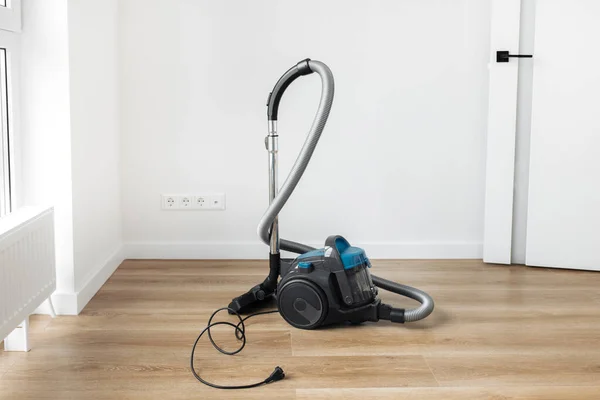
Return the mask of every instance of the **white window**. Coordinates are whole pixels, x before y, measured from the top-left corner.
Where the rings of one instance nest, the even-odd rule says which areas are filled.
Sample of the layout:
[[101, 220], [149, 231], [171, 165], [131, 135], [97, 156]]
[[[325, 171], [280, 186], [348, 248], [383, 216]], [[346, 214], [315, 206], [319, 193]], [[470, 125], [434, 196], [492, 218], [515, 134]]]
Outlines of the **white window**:
[[15, 32], [20, 32], [21, 28], [21, 0], [0, 0], [0, 29]]
[[16, 135], [18, 110], [16, 106], [18, 102], [18, 78], [20, 54], [20, 48], [18, 35], [21, 29], [21, 0], [0, 0], [0, 218], [10, 212], [12, 207], [14, 187], [14, 144]]

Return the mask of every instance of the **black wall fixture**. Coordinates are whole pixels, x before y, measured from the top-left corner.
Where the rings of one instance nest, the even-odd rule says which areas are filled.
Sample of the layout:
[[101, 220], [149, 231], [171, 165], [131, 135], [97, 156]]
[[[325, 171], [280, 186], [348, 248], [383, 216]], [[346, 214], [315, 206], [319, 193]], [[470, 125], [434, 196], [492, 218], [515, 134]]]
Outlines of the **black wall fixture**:
[[512, 58], [531, 58], [534, 56], [532, 55], [510, 54], [509, 51], [497, 51], [496, 55], [496, 61], [499, 63], [509, 62], [511, 57]]

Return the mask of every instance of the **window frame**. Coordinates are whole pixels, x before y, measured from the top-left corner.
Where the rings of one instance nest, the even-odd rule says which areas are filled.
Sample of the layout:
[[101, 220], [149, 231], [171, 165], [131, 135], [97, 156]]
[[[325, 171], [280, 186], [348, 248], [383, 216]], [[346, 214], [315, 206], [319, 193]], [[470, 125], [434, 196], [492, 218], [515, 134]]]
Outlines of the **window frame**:
[[0, 82], [0, 96], [4, 93], [5, 99], [2, 108], [6, 107], [7, 119], [5, 125], [0, 119], [0, 152], [4, 155], [0, 159], [4, 164], [0, 171], [2, 175], [0, 179], [0, 217], [4, 216], [16, 209], [20, 201], [16, 191], [18, 189], [16, 184], [20, 161], [17, 156], [20, 145], [20, 139], [18, 133], [20, 129], [20, 60], [21, 56], [20, 35], [16, 32], [0, 29], [0, 48], [5, 50], [6, 63], [0, 67], [0, 71], [6, 69], [6, 79]]
[[21, 0], [6, 0], [6, 6], [0, 6], [0, 29], [2, 30], [14, 32], [21, 32], [22, 26], [21, 10], [22, 10], [21, 4]]

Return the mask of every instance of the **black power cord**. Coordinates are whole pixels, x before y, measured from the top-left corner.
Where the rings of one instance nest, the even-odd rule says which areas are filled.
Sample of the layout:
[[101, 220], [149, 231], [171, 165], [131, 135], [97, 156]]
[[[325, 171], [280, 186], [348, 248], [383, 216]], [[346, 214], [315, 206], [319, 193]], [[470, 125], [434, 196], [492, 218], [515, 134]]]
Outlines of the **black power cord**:
[[[238, 353], [245, 347], [246, 343], [245, 326], [244, 322], [250, 318], [260, 315], [270, 314], [279, 312], [276, 310], [264, 311], [254, 313], [242, 318], [240, 314], [234, 310], [228, 307], [223, 307], [213, 312], [208, 321], [208, 325], [203, 329], [196, 339], [192, 348], [190, 360], [190, 365], [192, 373], [197, 380], [206, 385], [214, 388], [223, 389], [244, 389], [257, 387], [262, 385], [281, 380], [285, 377], [284, 371], [278, 365], [268, 378], [260, 382], [244, 385], [224, 386], [211, 383], [201, 378], [194, 368], [194, 356], [197, 345], [201, 337], [207, 332], [210, 341], [214, 348], [220, 352], [227, 355], [234, 355]], [[227, 325], [234, 328], [235, 336], [241, 343], [240, 347], [236, 350], [230, 352], [223, 349], [216, 344], [212, 337], [210, 329], [218, 325]], [[239, 321], [237, 325], [227, 321], [212, 322], [215, 315], [226, 309], [230, 314], [234, 314], [238, 317]]]

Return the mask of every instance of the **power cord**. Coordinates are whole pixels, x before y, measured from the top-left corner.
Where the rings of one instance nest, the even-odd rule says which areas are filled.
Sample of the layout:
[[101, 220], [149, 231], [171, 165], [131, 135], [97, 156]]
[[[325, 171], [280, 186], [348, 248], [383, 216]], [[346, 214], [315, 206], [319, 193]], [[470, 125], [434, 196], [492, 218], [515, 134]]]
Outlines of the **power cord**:
[[[244, 322], [249, 319], [256, 316], [274, 313], [278, 313], [278, 310], [263, 311], [254, 313], [242, 318], [238, 312], [228, 307], [223, 307], [213, 312], [208, 321], [207, 325], [201, 332], [196, 339], [192, 348], [190, 360], [190, 365], [192, 373], [197, 380], [206, 385], [214, 388], [223, 389], [244, 389], [257, 387], [266, 384], [284, 379], [285, 375], [284, 371], [278, 365], [268, 378], [260, 382], [244, 385], [224, 386], [211, 383], [200, 377], [194, 366], [194, 356], [197, 345], [201, 337], [207, 332], [210, 341], [214, 348], [220, 352], [227, 355], [234, 355], [238, 353], [245, 347], [246, 343], [245, 326]], [[218, 346], [213, 339], [211, 333], [210, 329], [218, 325], [227, 325], [234, 328], [235, 336], [242, 343], [237, 350], [229, 352]], [[212, 322], [215, 315], [226, 309], [230, 314], [234, 314], [238, 317], [239, 321], [237, 325], [227, 321]]]

